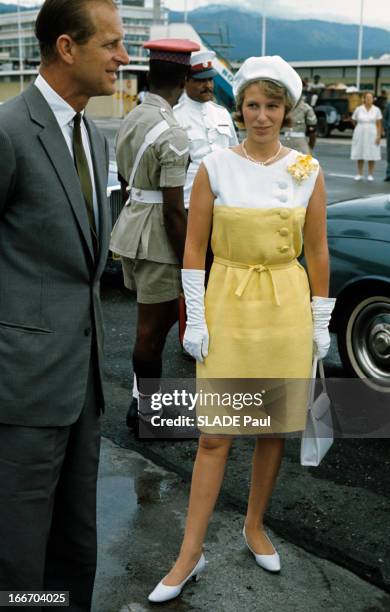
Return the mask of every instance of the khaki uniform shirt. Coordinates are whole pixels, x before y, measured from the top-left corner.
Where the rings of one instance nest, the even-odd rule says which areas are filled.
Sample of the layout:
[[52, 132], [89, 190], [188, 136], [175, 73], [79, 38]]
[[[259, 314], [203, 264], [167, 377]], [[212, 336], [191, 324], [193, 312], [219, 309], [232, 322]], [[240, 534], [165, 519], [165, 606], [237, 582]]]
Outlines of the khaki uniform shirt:
[[304, 153], [309, 154], [310, 150], [306, 138], [306, 128], [312, 126], [317, 126], [317, 118], [314, 111], [311, 106], [302, 100], [301, 100], [296, 107], [291, 113], [292, 124], [290, 128], [284, 128], [284, 136], [282, 140], [283, 144]]
[[[167, 187], [182, 187], [185, 182], [188, 159], [188, 141], [185, 131], [179, 126], [167, 101], [155, 94], [148, 93], [142, 103], [130, 112], [124, 120], [118, 134], [116, 151], [119, 174], [128, 182], [135, 158], [149, 131], [162, 120], [166, 120], [171, 127], [160, 135], [156, 141], [146, 149], [139, 164], [133, 183], [133, 188], [154, 191]], [[110, 248], [114, 252], [122, 256], [134, 259], [145, 259], [161, 263], [179, 263], [165, 231], [163, 215], [163, 206], [160, 202], [155, 204], [137, 202], [131, 200], [123, 209], [113, 229]]]
[[178, 122], [186, 131], [189, 139], [190, 155], [190, 164], [188, 169], [184, 191], [184, 199], [185, 207], [188, 208], [190, 199], [191, 190], [195, 176], [204, 157], [209, 153], [220, 148], [230, 147], [238, 144], [238, 142], [233, 123], [229, 113], [225, 108], [211, 101], [203, 103], [193, 100], [184, 92], [178, 105], [174, 107], [174, 114]]
[[302, 100], [301, 100], [291, 114], [292, 118], [292, 126], [290, 129], [297, 132], [301, 131], [301, 132], [305, 133], [307, 127], [313, 126], [317, 126], [317, 118], [314, 111], [311, 106]]

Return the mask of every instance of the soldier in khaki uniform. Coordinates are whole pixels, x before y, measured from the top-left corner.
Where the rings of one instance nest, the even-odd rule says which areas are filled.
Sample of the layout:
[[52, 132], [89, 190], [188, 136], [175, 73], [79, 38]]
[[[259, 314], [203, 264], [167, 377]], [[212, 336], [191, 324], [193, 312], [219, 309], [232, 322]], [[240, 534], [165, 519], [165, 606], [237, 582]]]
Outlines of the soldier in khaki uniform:
[[[191, 52], [199, 50], [199, 45], [185, 40], [167, 39], [145, 43], [144, 47], [150, 49], [149, 92], [142, 103], [127, 115], [119, 131], [117, 142], [117, 156], [118, 170], [122, 183], [127, 184], [128, 199], [113, 230], [110, 249], [121, 256], [125, 286], [136, 290], [138, 307], [137, 337], [133, 354], [133, 368], [139, 391], [138, 410], [140, 418], [146, 423], [151, 419], [150, 395], [158, 391], [162, 368], [161, 356], [169, 330], [178, 319], [178, 299], [181, 289], [180, 276], [186, 231], [186, 216], [183, 203], [183, 187], [185, 183], [189, 149], [187, 136], [174, 117], [172, 109], [183, 91], [190, 62]], [[133, 401], [128, 414], [127, 426], [136, 426], [137, 404]]]
[[[305, 154], [311, 154], [311, 150], [314, 148], [315, 142], [317, 119], [314, 111], [311, 106], [302, 99], [290, 114], [291, 118], [291, 127], [285, 128], [281, 138], [282, 144]], [[309, 133], [309, 142], [307, 142], [306, 134], [307, 130]]]

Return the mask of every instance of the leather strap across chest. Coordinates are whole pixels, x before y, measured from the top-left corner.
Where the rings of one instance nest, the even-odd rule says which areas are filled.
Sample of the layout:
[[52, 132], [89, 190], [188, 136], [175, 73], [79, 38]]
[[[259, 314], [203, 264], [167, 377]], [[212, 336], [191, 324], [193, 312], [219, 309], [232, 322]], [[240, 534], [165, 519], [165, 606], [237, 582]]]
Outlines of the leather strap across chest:
[[144, 141], [138, 150], [137, 155], [136, 155], [128, 183], [128, 189], [131, 190], [138, 167], [143, 156], [148, 147], [155, 143], [161, 134], [162, 134], [170, 128], [169, 124], [166, 120], [162, 120], [162, 121], [158, 123], [150, 130], [145, 134]]

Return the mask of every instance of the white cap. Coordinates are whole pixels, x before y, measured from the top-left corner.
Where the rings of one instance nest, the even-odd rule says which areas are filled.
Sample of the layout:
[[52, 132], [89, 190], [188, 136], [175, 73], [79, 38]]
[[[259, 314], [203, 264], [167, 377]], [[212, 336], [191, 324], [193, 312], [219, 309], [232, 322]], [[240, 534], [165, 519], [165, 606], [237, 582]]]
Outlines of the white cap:
[[236, 98], [238, 93], [251, 82], [259, 80], [269, 80], [285, 87], [295, 106], [300, 99], [302, 91], [302, 82], [300, 77], [296, 71], [284, 60], [279, 56], [265, 56], [261, 57], [250, 57], [244, 62], [234, 77], [233, 84], [233, 93]]
[[209, 50], [192, 53], [190, 61], [190, 77], [197, 79], [207, 79], [212, 78], [218, 74], [213, 68], [212, 63], [216, 55], [215, 51], [210, 51]]

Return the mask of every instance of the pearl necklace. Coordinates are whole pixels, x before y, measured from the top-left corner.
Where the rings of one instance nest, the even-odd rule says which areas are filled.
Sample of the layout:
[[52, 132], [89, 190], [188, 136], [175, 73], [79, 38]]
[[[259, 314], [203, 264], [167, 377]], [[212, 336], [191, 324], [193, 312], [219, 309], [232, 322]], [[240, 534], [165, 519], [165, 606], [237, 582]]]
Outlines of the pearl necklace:
[[264, 161], [262, 161], [252, 158], [247, 152], [245, 146], [246, 139], [241, 143], [241, 147], [245, 157], [250, 161], [262, 166], [265, 166], [276, 159], [279, 155], [282, 149], [282, 145], [279, 141], [279, 146], [277, 151], [276, 154]]

